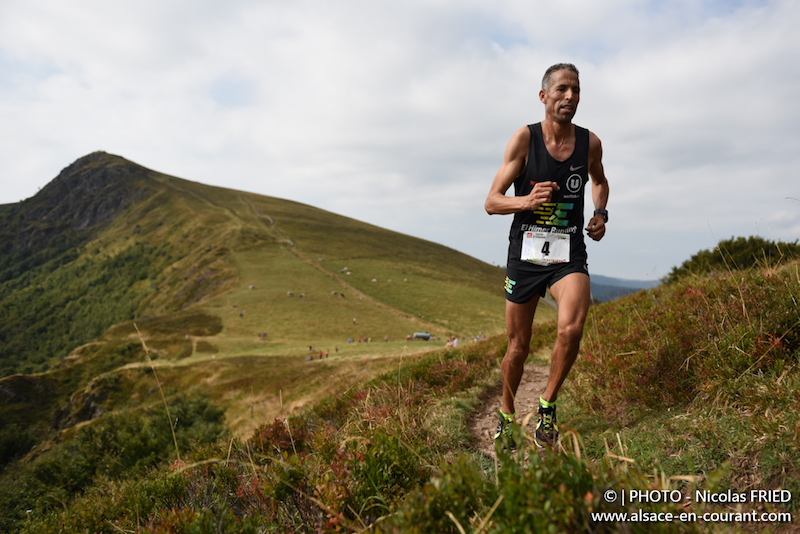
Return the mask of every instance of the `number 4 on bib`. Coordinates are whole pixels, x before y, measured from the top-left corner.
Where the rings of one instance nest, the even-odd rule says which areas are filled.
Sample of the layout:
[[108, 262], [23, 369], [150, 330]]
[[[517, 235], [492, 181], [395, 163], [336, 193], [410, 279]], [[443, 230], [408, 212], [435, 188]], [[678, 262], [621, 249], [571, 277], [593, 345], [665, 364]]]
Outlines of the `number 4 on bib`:
[[546, 240], [545, 241], [542, 247], [541, 254], [546, 257], [549, 256], [550, 252], [550, 242]]
[[540, 265], [550, 265], [556, 263], [563, 263], [569, 261], [570, 253], [570, 235], [542, 232], [524, 232], [521, 254], [521, 260]]

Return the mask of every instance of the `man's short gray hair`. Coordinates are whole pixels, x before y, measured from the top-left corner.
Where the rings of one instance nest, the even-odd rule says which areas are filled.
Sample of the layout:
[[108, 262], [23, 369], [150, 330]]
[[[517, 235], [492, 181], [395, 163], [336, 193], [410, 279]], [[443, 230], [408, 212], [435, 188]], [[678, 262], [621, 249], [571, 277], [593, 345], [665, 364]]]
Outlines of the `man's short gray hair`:
[[548, 91], [551, 82], [551, 78], [554, 72], [565, 69], [574, 72], [578, 77], [579, 75], [578, 70], [574, 64], [568, 63], [558, 63], [553, 65], [546, 70], [542, 80], [542, 89], [546, 92]]

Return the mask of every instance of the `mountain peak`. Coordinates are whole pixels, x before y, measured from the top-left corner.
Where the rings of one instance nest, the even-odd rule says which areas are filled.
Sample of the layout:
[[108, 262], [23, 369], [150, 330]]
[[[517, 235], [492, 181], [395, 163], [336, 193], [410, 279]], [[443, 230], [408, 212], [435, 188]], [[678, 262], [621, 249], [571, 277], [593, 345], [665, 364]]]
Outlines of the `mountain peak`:
[[111, 222], [114, 217], [147, 193], [147, 177], [151, 171], [119, 156], [97, 151], [80, 158], [62, 170], [59, 175], [32, 197], [10, 207], [9, 215], [16, 212], [10, 220], [15, 228], [7, 229], [13, 236], [10, 250], [25, 249], [45, 243], [66, 230], [82, 233]]
[[22, 214], [24, 221], [44, 221], [66, 226], [74, 230], [84, 230], [109, 221], [132, 202], [143, 196], [146, 190], [140, 180], [146, 177], [148, 170], [119, 156], [98, 151], [80, 158], [65, 168], [33, 198]]

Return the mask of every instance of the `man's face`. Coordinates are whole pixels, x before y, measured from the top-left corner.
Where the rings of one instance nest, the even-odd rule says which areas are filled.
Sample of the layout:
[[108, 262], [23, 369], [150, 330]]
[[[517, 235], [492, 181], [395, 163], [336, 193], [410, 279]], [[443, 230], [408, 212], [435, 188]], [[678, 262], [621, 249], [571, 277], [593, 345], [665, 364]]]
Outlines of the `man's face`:
[[566, 69], [562, 69], [553, 73], [550, 79], [550, 84], [547, 91], [541, 90], [539, 94], [540, 100], [544, 103], [546, 116], [559, 123], [570, 123], [576, 112], [580, 97], [580, 88], [578, 76], [573, 71]]

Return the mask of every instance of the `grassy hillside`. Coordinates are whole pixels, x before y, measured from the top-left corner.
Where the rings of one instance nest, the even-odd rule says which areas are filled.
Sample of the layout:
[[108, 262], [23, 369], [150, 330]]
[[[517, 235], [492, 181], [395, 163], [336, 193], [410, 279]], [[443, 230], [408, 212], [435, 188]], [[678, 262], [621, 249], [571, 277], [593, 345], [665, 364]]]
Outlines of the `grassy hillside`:
[[[152, 171], [117, 156], [99, 152], [77, 160], [34, 197], [18, 204], [0, 206], [0, 372], [0, 467], [32, 450], [47, 450], [83, 427], [110, 417], [137, 417], [163, 402], [153, 381], [156, 374], [169, 403], [186, 395], [199, 395], [214, 405], [225, 408], [227, 430], [248, 437], [257, 426], [310, 405], [395, 366], [394, 358], [408, 358], [444, 346], [450, 335], [464, 340], [503, 331], [502, 271], [453, 250], [298, 203], [191, 182]], [[408, 342], [405, 337], [419, 331], [430, 331], [438, 340]], [[142, 341], [151, 349], [152, 365], [145, 361]], [[554, 311], [544, 306], [540, 320], [551, 318]], [[320, 361], [319, 351], [330, 353]]]
[[[341, 345], [349, 338], [402, 339], [415, 331], [427, 330], [441, 337], [487, 335], [503, 330], [501, 270], [447, 248], [293, 202], [194, 183], [154, 172], [112, 155], [97, 152], [72, 164], [38, 195], [19, 204], [2, 206], [0, 217], [5, 222], [0, 247], [4, 250], [0, 283], [0, 368], [4, 375], [52, 369], [77, 346], [98, 337], [106, 328], [126, 320], [167, 315], [189, 309], [201, 309], [222, 319], [225, 339], [220, 342], [221, 351], [231, 343], [240, 348], [247, 344], [278, 351], [307, 344]], [[265, 342], [259, 343], [258, 334], [269, 333]], [[78, 216], [88, 210], [96, 216]]]
[[[111, 435], [120, 428], [137, 441], [140, 435], [113, 418], [100, 418], [75, 433], [72, 448], [73, 471], [55, 471], [58, 448], [29, 463], [12, 465], [18, 484], [2, 483], [3, 521], [26, 532], [86, 531], [189, 532], [360, 532], [371, 529], [378, 532], [737, 532], [767, 529], [787, 533], [796, 527], [800, 441], [798, 416], [800, 345], [800, 265], [796, 262], [773, 268], [684, 280], [591, 308], [582, 356], [558, 403], [565, 447], [552, 453], [529, 454], [527, 434], [517, 428], [518, 454], [498, 453], [498, 462], [475, 451], [465, 422], [498, 380], [497, 367], [505, 348], [503, 336], [388, 365], [389, 372], [318, 403], [309, 410], [265, 424], [244, 439], [215, 439], [217, 416], [207, 400], [176, 399], [170, 408], [187, 414], [188, 421], [174, 447], [165, 425], [151, 446], [166, 458], [162, 463], [135, 462]], [[750, 490], [788, 489], [795, 497], [788, 503], [703, 504], [695, 499], [695, 490], [749, 494]], [[678, 490], [680, 503], [625, 503], [606, 498], [608, 490], [633, 490]], [[595, 513], [697, 514], [696, 520], [601, 521]], [[554, 342], [553, 323], [536, 325], [535, 350]], [[141, 426], [155, 430], [156, 409], [141, 413]], [[727, 521], [702, 520], [704, 513], [729, 514]], [[745, 513], [767, 514], [764, 520], [742, 518]], [[186, 435], [193, 435], [195, 446], [187, 449]], [[103, 450], [94, 445], [104, 439], [111, 445]], [[20, 522], [27, 509], [32, 510], [29, 522]], [[149, 379], [142, 377], [141, 392]]]

